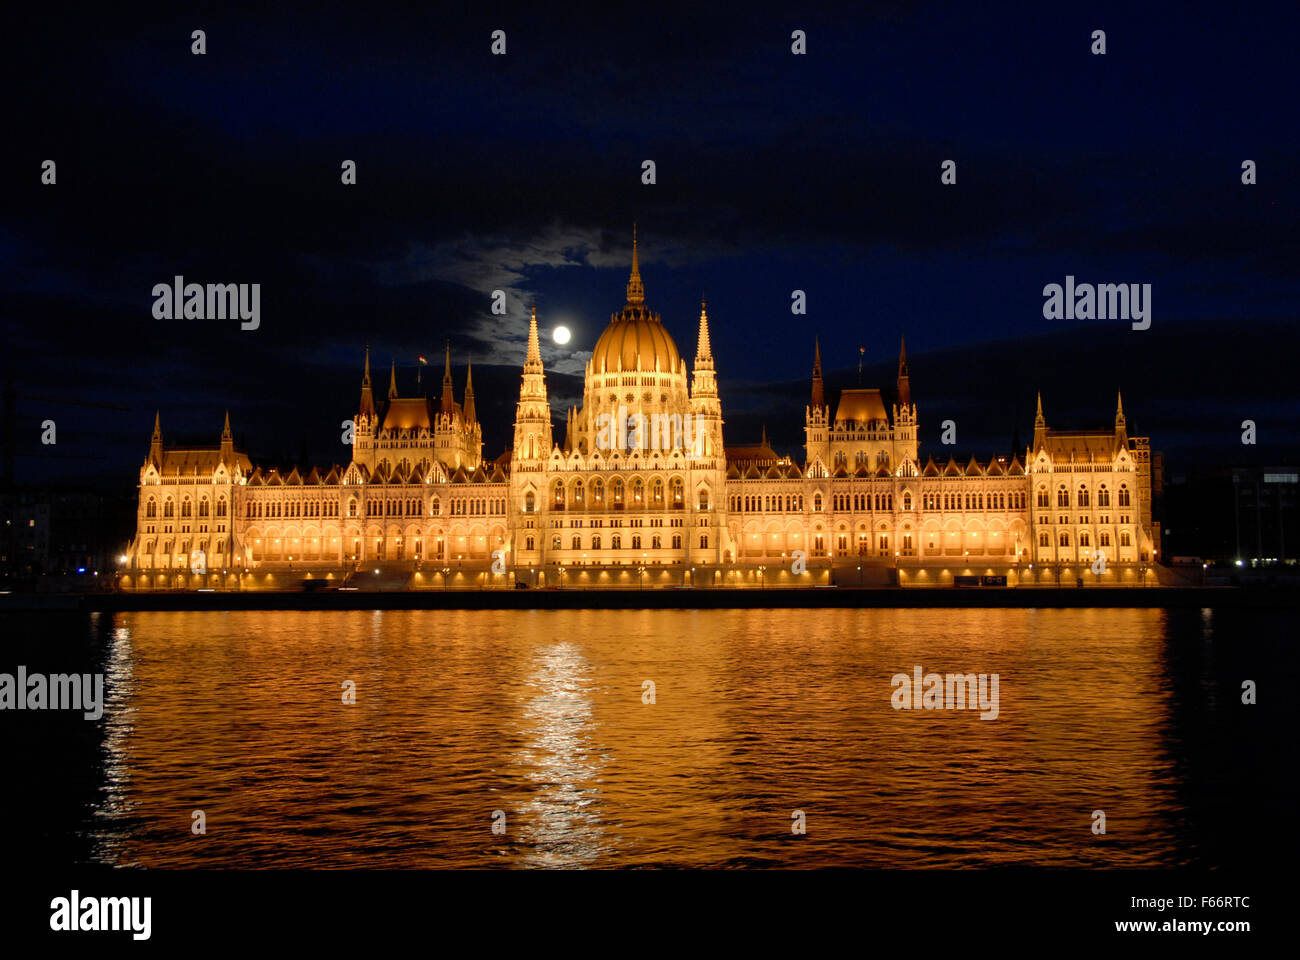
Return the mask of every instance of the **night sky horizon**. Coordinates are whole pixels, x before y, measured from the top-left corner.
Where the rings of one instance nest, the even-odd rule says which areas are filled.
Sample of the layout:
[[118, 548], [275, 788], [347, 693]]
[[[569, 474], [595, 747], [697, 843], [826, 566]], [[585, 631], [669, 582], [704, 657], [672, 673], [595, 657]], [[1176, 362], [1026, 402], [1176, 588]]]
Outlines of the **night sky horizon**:
[[[989, 458], [1031, 438], [1034, 394], [1042, 390], [1049, 425], [1109, 428], [1120, 389], [1132, 432], [1149, 435], [1173, 472], [1208, 466], [1295, 461], [1300, 242], [1295, 235], [1300, 146], [1292, 108], [1297, 8], [1277, 2], [1230, 12], [1182, 5], [1177, 17], [1104, 4], [1072, 9], [947, 12], [933, 5], [871, 4], [838, 14], [749, 7], [743, 20], [693, 9], [616, 12], [314, 8], [309, 15], [214, 6], [194, 12], [21, 11], [13, 21], [13, 65], [21, 82], [4, 161], [0, 289], [21, 484], [134, 484], [157, 409], [167, 443], [216, 443], [228, 407], [237, 441], [258, 460], [346, 463], [337, 424], [355, 412], [365, 346], [381, 393], [395, 359], [403, 393], [414, 393], [416, 356], [427, 356], [423, 385], [435, 396], [450, 340], [458, 399], [470, 360], [489, 459], [506, 448], [532, 302], [544, 334], [563, 322], [574, 334], [566, 348], [545, 340], [543, 351], [557, 424], [578, 394], [585, 355], [624, 296], [635, 220], [647, 296], [690, 364], [701, 297], [707, 297], [728, 445], [755, 443], [764, 426], [779, 452], [799, 458], [814, 336], [819, 338], [830, 392], [854, 384], [860, 344], [864, 385], [892, 390], [900, 335], [906, 335], [924, 457]], [[1134, 332], [1125, 321], [1044, 320], [1042, 287], [1070, 276], [1091, 283], [1151, 283], [1152, 328]], [[155, 320], [151, 288], [178, 275], [197, 283], [261, 283], [261, 327], [242, 332], [236, 320]], [[958, 423], [956, 447], [937, 443], [943, 419]], [[1241, 420], [1258, 422], [1259, 445], [1241, 445]], [[42, 448], [40, 423], [56, 420], [59, 443]], [[507, 291], [508, 316], [490, 314], [492, 290]], [[807, 31], [808, 55], [791, 55], [791, 30]], [[807, 291], [808, 315], [791, 316], [793, 289]], [[507, 31], [507, 55], [489, 54], [493, 29]], [[957, 185], [940, 185], [940, 164], [957, 161]], [[1106, 30], [1107, 55], [1089, 53], [1093, 29]], [[206, 30], [207, 54], [190, 54], [192, 29]], [[357, 185], [340, 184], [342, 161], [357, 162]], [[43, 160], [57, 162], [57, 185], [40, 184]], [[1258, 184], [1240, 183], [1244, 159], [1257, 163]], [[656, 161], [657, 183], [640, 183], [644, 159]]]

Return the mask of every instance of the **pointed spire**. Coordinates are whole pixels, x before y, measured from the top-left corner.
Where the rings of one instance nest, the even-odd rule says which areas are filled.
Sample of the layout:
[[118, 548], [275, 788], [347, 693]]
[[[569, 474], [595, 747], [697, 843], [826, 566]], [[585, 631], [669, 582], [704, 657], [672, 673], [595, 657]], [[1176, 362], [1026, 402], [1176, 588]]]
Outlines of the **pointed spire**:
[[912, 403], [910, 393], [910, 379], [909, 370], [906, 358], [905, 339], [900, 336], [900, 350], [897, 382], [898, 404], [904, 408], [910, 407]]
[[228, 408], [225, 412], [225, 417], [222, 438], [223, 442], [232, 439], [229, 413]]
[[161, 469], [163, 455], [162, 436], [160, 424], [160, 416], [158, 411], [155, 412], [155, 423], [153, 433], [151, 438], [150, 457], [151, 461]]
[[535, 304], [531, 308], [531, 315], [529, 331], [527, 352], [525, 366], [534, 363], [540, 366], [541, 362], [539, 340]]
[[1036, 422], [1043, 421], [1044, 418], [1041, 395], [1041, 391], [1039, 391], [1037, 395], [1037, 403]]
[[767, 446], [768, 442], [766, 431], [766, 426], [764, 422], [762, 426], [761, 443], [762, 446]]
[[627, 285], [627, 301], [629, 305], [639, 305], [644, 303], [644, 289], [640, 275], [636, 226], [634, 222], [633, 250], [631, 272], [629, 281]]
[[815, 410], [826, 406], [820, 354], [819, 338], [815, 338], [814, 351], [814, 363], [810, 403]]
[[1034, 432], [1033, 451], [1041, 450], [1045, 442], [1046, 434], [1046, 425], [1042, 407], [1041, 390], [1037, 397], [1037, 410], [1034, 422]]
[[1117, 407], [1115, 419], [1115, 429], [1117, 433], [1126, 432], [1126, 419], [1123, 411], [1122, 400], [1122, 392], [1117, 391]]
[[550, 406], [548, 401], [538, 332], [536, 308], [533, 304], [530, 313], [530, 318], [527, 353], [523, 368], [514, 426], [513, 463], [539, 460], [549, 455], [552, 448], [552, 428]]
[[[707, 303], [702, 296], [696, 354], [690, 392], [693, 403], [698, 400], [703, 402], [704, 406], [697, 409], [697, 413], [707, 410], [711, 410], [716, 406], [717, 389], [707, 312]], [[686, 362], [682, 360], [683, 370]]]
[[367, 344], [365, 355], [365, 362], [359, 409], [359, 415], [373, 415], [375, 411], [371, 383], [369, 349]]
[[454, 412], [454, 393], [450, 359], [450, 347], [449, 340], [446, 346], [444, 376], [442, 382], [442, 391], [440, 399], [440, 409], [441, 413], [449, 415]]
[[390, 375], [390, 385], [388, 395], [390, 399], [398, 397], [398, 394], [396, 380], [395, 359], [393, 359]]
[[701, 360], [712, 360], [711, 345], [707, 313], [707, 302], [702, 298], [698, 332], [696, 361], [697, 366]]
[[472, 363], [467, 363], [467, 381], [464, 396], [464, 419], [467, 424], [476, 422], [476, 409], [472, 384]]

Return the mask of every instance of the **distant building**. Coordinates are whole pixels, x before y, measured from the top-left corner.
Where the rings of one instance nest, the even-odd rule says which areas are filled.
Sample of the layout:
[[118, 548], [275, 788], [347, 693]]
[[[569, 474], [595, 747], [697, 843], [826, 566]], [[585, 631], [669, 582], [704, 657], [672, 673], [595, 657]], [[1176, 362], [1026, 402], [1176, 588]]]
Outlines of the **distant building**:
[[1300, 485], [1300, 467], [1292, 466], [1218, 468], [1175, 478], [1167, 487], [1166, 496], [1169, 525], [1169, 556], [1183, 556], [1207, 561], [1254, 566], [1296, 562], [1300, 555], [1300, 520], [1296, 508]]
[[385, 400], [374, 398], [367, 352], [351, 463], [301, 474], [256, 466], [233, 447], [228, 416], [219, 447], [166, 449], [157, 418], [148, 458], [140, 469], [137, 529], [123, 586], [133, 589], [274, 584], [278, 575], [345, 578], [357, 571], [410, 571], [412, 585], [436, 586], [471, 574], [486, 584], [492, 574], [547, 585], [727, 585], [880, 582], [938, 586], [957, 577], [1006, 576], [1011, 583], [1098, 582], [1138, 585], [1159, 553], [1159, 523], [1153, 518], [1149, 440], [1130, 436], [1120, 398], [1111, 430], [1072, 431], [1049, 428], [1039, 399], [1033, 445], [1020, 453], [968, 461], [921, 459], [906, 349], [900, 349], [896, 384], [889, 398], [876, 388], [843, 389], [834, 408], [827, 400], [816, 343], [802, 459], [779, 454], [767, 443], [726, 446], [706, 308], [700, 308], [695, 359], [690, 370], [659, 315], [646, 306], [635, 241], [626, 301], [597, 340], [586, 368], [582, 403], [564, 412], [564, 437], [557, 440], [533, 310], [510, 451], [485, 461], [469, 371], [462, 404], [455, 401], [449, 352], [440, 400], [400, 396], [394, 369]]
[[0, 493], [0, 514], [3, 518], [3, 531], [0, 543], [0, 575], [7, 579], [30, 577], [43, 574], [49, 568], [50, 505], [48, 496], [32, 491], [12, 490]]
[[19, 490], [0, 492], [0, 576], [9, 579], [43, 576], [111, 574], [118, 566], [119, 557], [131, 537], [132, 504], [121, 497], [89, 490]]

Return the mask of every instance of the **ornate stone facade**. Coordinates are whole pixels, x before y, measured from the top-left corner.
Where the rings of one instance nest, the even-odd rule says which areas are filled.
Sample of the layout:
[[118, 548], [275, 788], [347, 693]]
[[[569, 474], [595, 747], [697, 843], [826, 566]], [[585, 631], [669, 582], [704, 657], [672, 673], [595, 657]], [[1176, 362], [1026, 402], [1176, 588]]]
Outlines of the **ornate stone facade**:
[[832, 413], [816, 348], [802, 462], [776, 453], [768, 443], [727, 447], [705, 305], [700, 310], [695, 358], [689, 371], [661, 317], [647, 308], [635, 241], [626, 303], [599, 338], [587, 365], [581, 406], [567, 410], [563, 441], [556, 441], [534, 309], [515, 418], [512, 451], [485, 462], [469, 370], [462, 403], [455, 401], [449, 351], [439, 400], [399, 396], [394, 369], [385, 401], [375, 401], [366, 356], [351, 464], [306, 474], [258, 468], [233, 447], [228, 418], [217, 448], [166, 449], [157, 418], [148, 458], [140, 470], [138, 530], [121, 581], [124, 589], [249, 589], [295, 586], [303, 579], [324, 579], [338, 585], [423, 588], [507, 587], [516, 582], [552, 586], [776, 586], [897, 583], [922, 587], [1006, 576], [1008, 584], [1145, 582], [1159, 548], [1159, 528], [1152, 520], [1148, 439], [1129, 437], [1121, 399], [1112, 431], [1060, 432], [1047, 427], [1040, 398], [1033, 444], [1022, 453], [963, 463], [921, 457], [905, 347], [892, 397], [866, 388], [843, 389]]

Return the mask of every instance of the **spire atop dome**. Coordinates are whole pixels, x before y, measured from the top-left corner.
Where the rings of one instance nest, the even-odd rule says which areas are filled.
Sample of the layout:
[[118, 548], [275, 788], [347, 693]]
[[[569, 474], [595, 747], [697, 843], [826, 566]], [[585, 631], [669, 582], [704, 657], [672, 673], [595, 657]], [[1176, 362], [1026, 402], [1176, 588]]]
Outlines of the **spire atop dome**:
[[644, 289], [639, 270], [639, 261], [637, 239], [637, 227], [634, 221], [632, 266], [630, 277], [627, 286], [627, 301], [629, 305], [639, 305], [644, 303]]

